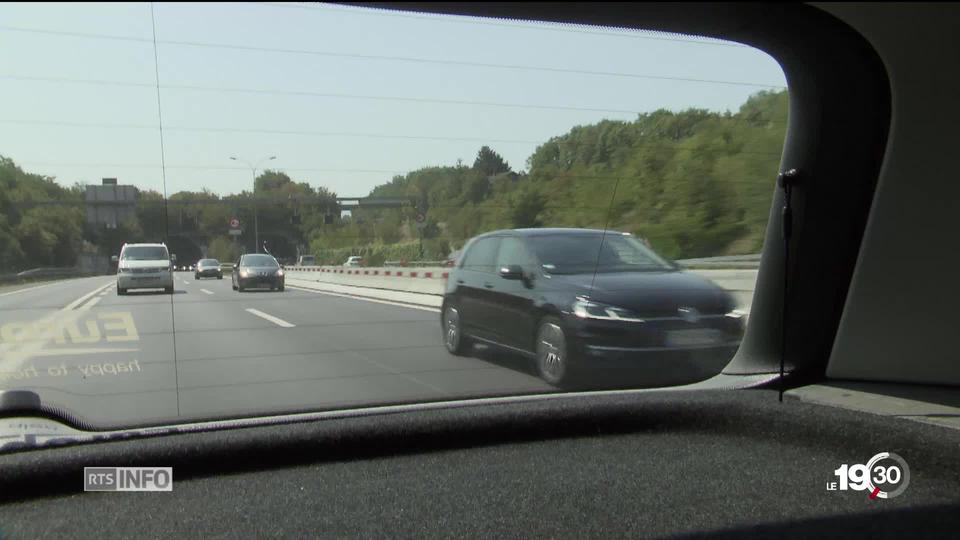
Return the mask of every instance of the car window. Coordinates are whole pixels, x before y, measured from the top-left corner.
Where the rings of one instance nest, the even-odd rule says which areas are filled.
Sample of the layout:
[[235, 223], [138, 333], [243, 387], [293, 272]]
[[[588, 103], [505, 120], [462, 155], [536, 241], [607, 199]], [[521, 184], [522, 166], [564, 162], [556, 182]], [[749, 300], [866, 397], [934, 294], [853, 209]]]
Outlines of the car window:
[[497, 269], [509, 265], [518, 265], [526, 269], [530, 268], [535, 263], [535, 259], [522, 239], [515, 237], [505, 237], [501, 240], [496, 262]]
[[241, 266], [250, 267], [275, 267], [279, 266], [277, 262], [273, 257], [264, 255], [249, 255], [242, 258]]
[[622, 234], [597, 234], [549, 235], [538, 235], [531, 238], [530, 243], [546, 271], [561, 274], [649, 271], [670, 271], [674, 267], [633, 237]]
[[[708, 376], [736, 353], [747, 318], [782, 153], [790, 101], [783, 72], [770, 55], [740, 43], [649, 31], [434, 15], [403, 16], [387, 9], [316, 3], [97, 3], [48, 5], [0, 2], [0, 51], [0, 90], [0, 288], [82, 277], [10, 295], [0, 289], [0, 390], [25, 388], [92, 425], [108, 428], [496, 395], [551, 392], [579, 386], [551, 378], [544, 363], [521, 367], [505, 350], [535, 359], [539, 353], [531, 338], [545, 319], [563, 313], [566, 335], [580, 340], [580, 323], [593, 318], [618, 327], [595, 343], [570, 343], [571, 354], [622, 349], [676, 349], [678, 358], [653, 375]], [[522, 285], [539, 296], [536, 310], [522, 311], [496, 295], [516, 289], [495, 273], [509, 263], [533, 270]], [[442, 309], [459, 305], [464, 340], [448, 345]], [[173, 254], [176, 273], [152, 272]], [[675, 382], [642, 378], [635, 386], [654, 387]], [[680, 308], [699, 312], [696, 324], [681, 319]], [[630, 369], [660, 364], [659, 359], [639, 358]], [[486, 353], [468, 344], [492, 344]], [[692, 268], [677, 271], [673, 259]]]
[[499, 237], [491, 237], [478, 240], [469, 248], [464, 258], [462, 268], [466, 270], [491, 273], [495, 271], [495, 259], [500, 241]]
[[169, 258], [166, 248], [149, 246], [130, 246], [123, 250], [121, 259], [133, 261], [142, 260], [163, 260]]

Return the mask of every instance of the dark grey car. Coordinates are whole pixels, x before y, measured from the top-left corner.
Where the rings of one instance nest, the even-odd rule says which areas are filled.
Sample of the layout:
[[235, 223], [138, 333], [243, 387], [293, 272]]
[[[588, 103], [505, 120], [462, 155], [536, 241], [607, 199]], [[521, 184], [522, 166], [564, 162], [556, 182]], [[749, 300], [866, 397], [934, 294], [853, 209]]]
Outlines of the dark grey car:
[[233, 266], [232, 281], [233, 289], [242, 292], [249, 289], [264, 288], [272, 290], [284, 291], [284, 273], [282, 267], [273, 256], [265, 254], [245, 254]]
[[199, 280], [199, 279], [207, 277], [213, 278], [222, 279], [223, 275], [219, 261], [215, 259], [202, 259], [197, 263], [195, 273], [195, 279]]

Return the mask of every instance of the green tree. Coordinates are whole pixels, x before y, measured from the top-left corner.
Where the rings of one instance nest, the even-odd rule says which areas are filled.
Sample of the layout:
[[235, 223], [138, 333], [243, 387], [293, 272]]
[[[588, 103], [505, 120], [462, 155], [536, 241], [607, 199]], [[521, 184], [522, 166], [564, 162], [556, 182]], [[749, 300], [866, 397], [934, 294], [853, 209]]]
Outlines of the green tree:
[[508, 163], [497, 153], [487, 146], [483, 146], [479, 151], [472, 168], [481, 173], [484, 178], [511, 171]]

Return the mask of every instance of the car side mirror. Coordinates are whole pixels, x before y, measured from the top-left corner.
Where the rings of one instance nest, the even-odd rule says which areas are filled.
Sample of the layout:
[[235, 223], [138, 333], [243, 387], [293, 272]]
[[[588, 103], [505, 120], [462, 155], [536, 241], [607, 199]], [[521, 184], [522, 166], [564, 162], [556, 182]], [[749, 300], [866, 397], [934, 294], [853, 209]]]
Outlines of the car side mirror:
[[176, 254], [171, 254], [170, 256], [170, 260], [174, 262], [178, 261], [177, 260], [177, 258]]
[[518, 265], [509, 265], [500, 267], [499, 272], [500, 277], [510, 280], [521, 280], [524, 276], [522, 267]]
[[112, 263], [118, 263], [119, 259], [118, 256], [115, 255], [110, 257], [110, 259]]

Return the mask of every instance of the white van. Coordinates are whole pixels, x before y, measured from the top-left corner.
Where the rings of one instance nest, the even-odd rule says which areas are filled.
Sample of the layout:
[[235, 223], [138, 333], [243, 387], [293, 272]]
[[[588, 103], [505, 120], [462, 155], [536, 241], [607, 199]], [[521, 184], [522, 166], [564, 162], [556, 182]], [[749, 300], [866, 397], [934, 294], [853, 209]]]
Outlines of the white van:
[[117, 275], [117, 295], [123, 295], [132, 289], [164, 289], [165, 293], [172, 294], [174, 290], [171, 257], [165, 244], [124, 244], [118, 257], [111, 258], [118, 264]]

